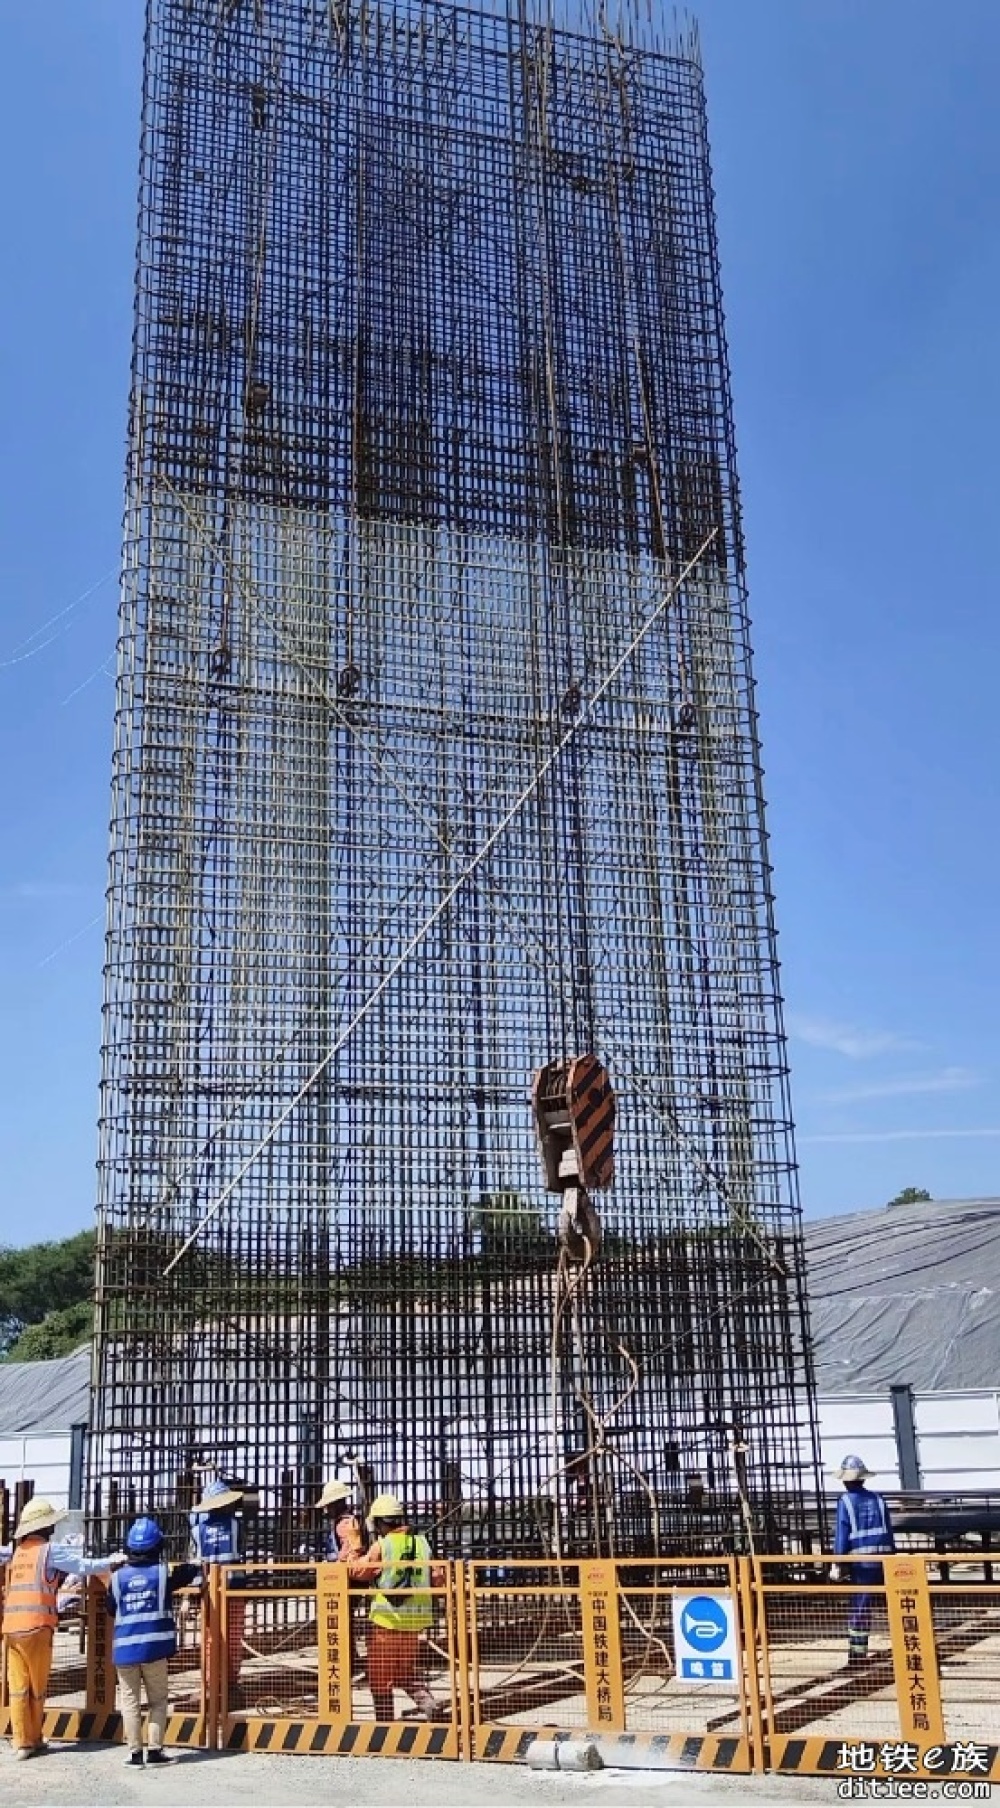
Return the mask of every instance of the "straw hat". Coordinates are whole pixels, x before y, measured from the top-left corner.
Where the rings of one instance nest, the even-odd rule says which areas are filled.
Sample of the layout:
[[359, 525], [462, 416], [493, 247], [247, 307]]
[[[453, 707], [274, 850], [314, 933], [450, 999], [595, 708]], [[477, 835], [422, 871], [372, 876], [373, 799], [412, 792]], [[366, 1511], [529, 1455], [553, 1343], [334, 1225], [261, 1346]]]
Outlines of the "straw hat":
[[66, 1517], [65, 1513], [55, 1508], [48, 1500], [38, 1497], [32, 1497], [25, 1506], [13, 1535], [14, 1542], [28, 1535], [52, 1528], [62, 1519]]
[[319, 1499], [316, 1503], [316, 1510], [321, 1510], [346, 1500], [350, 1497], [352, 1491], [349, 1485], [339, 1480], [332, 1480], [326, 1484]]
[[194, 1514], [209, 1513], [239, 1503], [243, 1498], [243, 1491], [226, 1486], [225, 1482], [219, 1479], [214, 1479], [207, 1484], [202, 1498], [193, 1509]]

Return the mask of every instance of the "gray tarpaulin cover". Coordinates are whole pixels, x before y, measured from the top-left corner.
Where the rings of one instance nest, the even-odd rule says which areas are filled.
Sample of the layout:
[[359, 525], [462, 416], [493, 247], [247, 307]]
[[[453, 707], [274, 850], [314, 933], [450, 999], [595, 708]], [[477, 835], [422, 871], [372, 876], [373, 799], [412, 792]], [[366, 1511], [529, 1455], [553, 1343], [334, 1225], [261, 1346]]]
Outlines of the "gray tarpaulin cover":
[[921, 1202], [805, 1224], [809, 1289], [819, 1395], [882, 1390], [895, 1383], [908, 1383], [918, 1390], [1000, 1388], [1000, 1199]]
[[65, 1358], [27, 1363], [0, 1363], [0, 1437], [26, 1436], [69, 1430], [72, 1426], [86, 1422], [89, 1408], [90, 1356], [89, 1346]]

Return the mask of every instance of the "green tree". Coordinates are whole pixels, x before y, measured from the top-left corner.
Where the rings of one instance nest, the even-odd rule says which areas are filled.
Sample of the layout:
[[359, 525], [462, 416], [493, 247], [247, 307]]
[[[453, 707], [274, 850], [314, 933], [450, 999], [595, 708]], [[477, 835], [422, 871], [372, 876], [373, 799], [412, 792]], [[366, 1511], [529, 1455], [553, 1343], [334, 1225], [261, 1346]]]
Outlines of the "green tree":
[[906, 1205], [928, 1201], [932, 1200], [932, 1194], [925, 1189], [911, 1186], [907, 1186], [887, 1202], [888, 1206]]
[[525, 1255], [550, 1247], [551, 1239], [546, 1236], [541, 1212], [532, 1206], [516, 1191], [505, 1190], [483, 1196], [469, 1214], [470, 1227], [480, 1235], [483, 1255], [502, 1253]]
[[6, 1354], [5, 1361], [29, 1362], [55, 1358], [67, 1355], [89, 1342], [93, 1327], [93, 1307], [89, 1301], [83, 1301], [48, 1314], [39, 1322], [27, 1326]]
[[[94, 1283], [95, 1232], [86, 1231], [66, 1240], [30, 1245], [22, 1249], [0, 1249], [0, 1357], [30, 1360], [66, 1352], [85, 1342], [90, 1332]], [[26, 1352], [22, 1342], [29, 1330], [37, 1332], [49, 1321], [49, 1329], [44, 1338], [30, 1338]], [[39, 1342], [60, 1346], [44, 1349], [36, 1347]]]

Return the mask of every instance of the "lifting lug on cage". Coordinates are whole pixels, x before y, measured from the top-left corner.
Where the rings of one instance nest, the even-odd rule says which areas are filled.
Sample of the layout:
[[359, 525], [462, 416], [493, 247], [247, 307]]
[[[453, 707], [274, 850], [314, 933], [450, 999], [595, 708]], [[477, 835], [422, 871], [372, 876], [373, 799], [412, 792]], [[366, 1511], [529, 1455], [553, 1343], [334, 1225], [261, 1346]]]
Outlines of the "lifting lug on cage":
[[558, 1231], [560, 1245], [569, 1260], [580, 1265], [598, 1254], [602, 1239], [601, 1224], [589, 1192], [609, 1187], [613, 1177], [614, 1093], [606, 1070], [593, 1054], [550, 1063], [537, 1071], [533, 1079], [532, 1098], [538, 1146], [547, 1188], [563, 1196]]

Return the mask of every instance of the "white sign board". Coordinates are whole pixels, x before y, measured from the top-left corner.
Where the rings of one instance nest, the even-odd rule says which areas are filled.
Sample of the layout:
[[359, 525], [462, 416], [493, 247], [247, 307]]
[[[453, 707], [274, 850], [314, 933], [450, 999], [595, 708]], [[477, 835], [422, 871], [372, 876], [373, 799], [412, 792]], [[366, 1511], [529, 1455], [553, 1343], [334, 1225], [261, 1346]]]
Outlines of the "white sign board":
[[734, 1598], [729, 1593], [675, 1593], [671, 1596], [677, 1676], [683, 1680], [735, 1684], [739, 1676], [739, 1656]]

